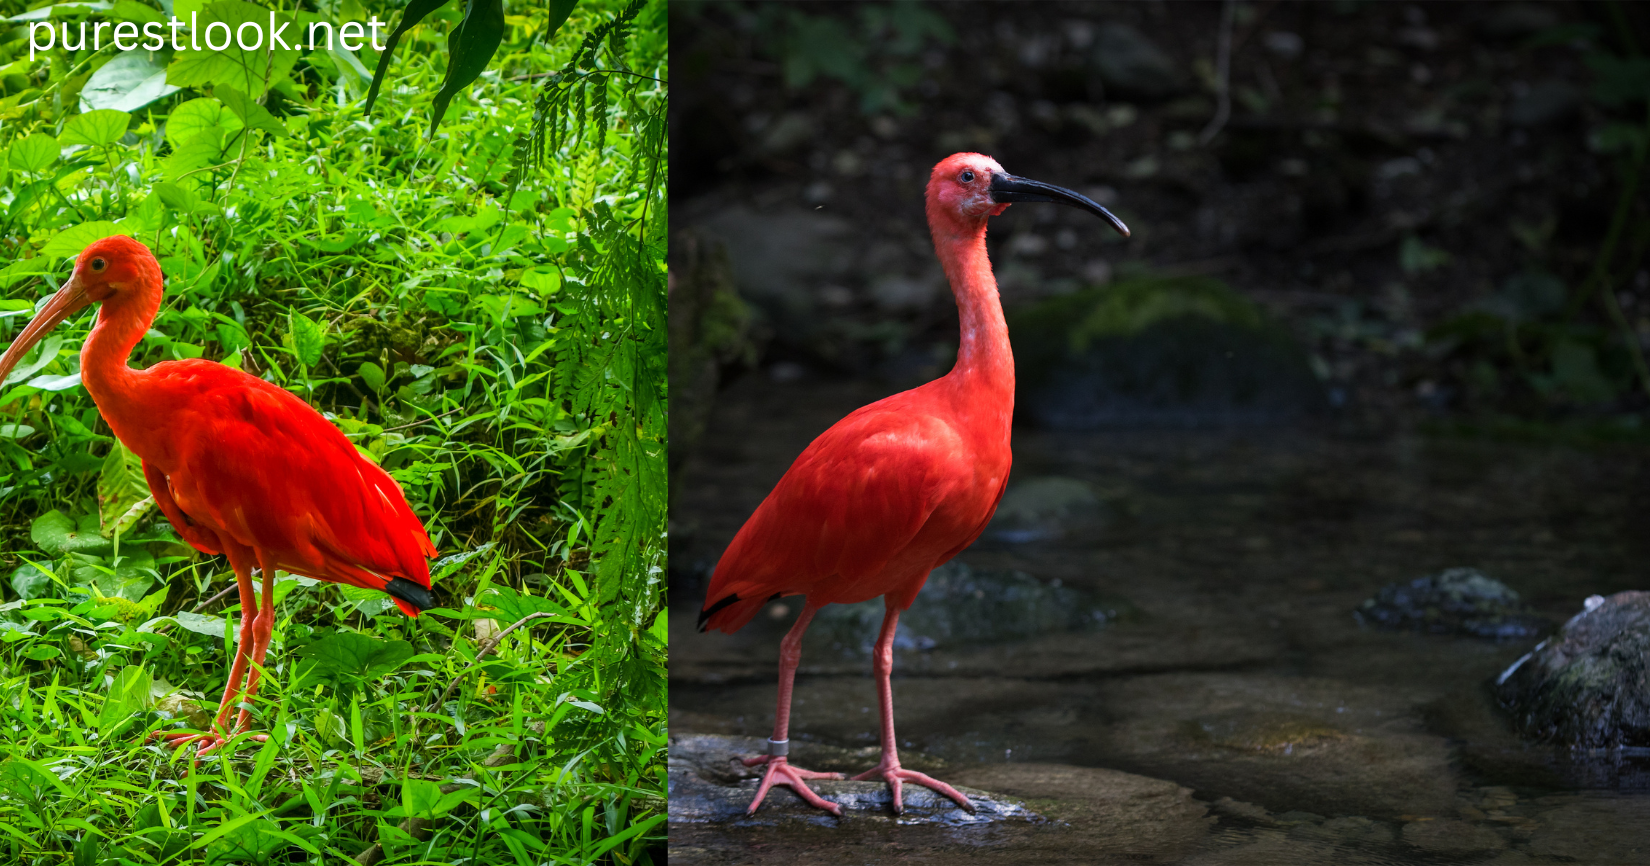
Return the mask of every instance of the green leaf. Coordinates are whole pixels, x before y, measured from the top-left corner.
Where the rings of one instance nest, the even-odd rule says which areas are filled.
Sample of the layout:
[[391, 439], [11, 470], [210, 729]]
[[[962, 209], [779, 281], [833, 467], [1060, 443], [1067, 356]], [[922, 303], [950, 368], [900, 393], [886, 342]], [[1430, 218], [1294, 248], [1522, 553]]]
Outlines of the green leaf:
[[165, 24], [166, 20], [159, 11], [136, 0], [116, 0], [111, 11], [113, 17], [134, 22], [140, 24], [151, 23]]
[[444, 5], [448, 0], [410, 0], [403, 12], [402, 18], [388, 36], [382, 53], [372, 78], [363, 114], [370, 115], [397, 44], [404, 33], [417, 24], [427, 15]]
[[214, 88], [214, 95], [240, 119], [246, 127], [265, 130], [279, 137], [285, 137], [289, 135], [287, 128], [264, 107], [243, 92], [227, 84]]
[[[173, 616], [181, 627], [190, 631], [215, 638], [222, 638], [225, 632], [226, 622], [225, 618], [200, 614], [187, 611], [181, 611]], [[238, 643], [239, 637], [238, 630], [231, 630], [231, 638]]]
[[61, 655], [60, 651], [57, 647], [41, 644], [37, 644], [21, 654], [27, 658], [37, 661], [43, 661], [56, 658]]
[[450, 100], [461, 90], [475, 81], [486, 68], [502, 39], [505, 24], [502, 0], [468, 0], [464, 18], [448, 35], [449, 56], [446, 77], [432, 104], [432, 118], [428, 136], [432, 139], [442, 120]]
[[362, 363], [358, 369], [358, 374], [372, 391], [376, 393], [382, 393], [387, 380], [383, 368], [377, 364], [371, 361]]
[[34, 350], [24, 356], [25, 360], [5, 378], [3, 385], [9, 385], [28, 379], [57, 359], [64, 342], [62, 337], [53, 336], [48, 338]]
[[423, 779], [409, 778], [403, 781], [402, 802], [403, 808], [409, 817], [435, 817], [424, 813], [432, 812], [441, 799], [440, 786], [435, 782]]
[[589, 624], [567, 611], [565, 607], [550, 599], [538, 596], [523, 595], [505, 586], [492, 586], [476, 598], [476, 608], [491, 608], [497, 612], [491, 615], [503, 623], [513, 623], [535, 613], [553, 614], [543, 620], [583, 626]]
[[56, 554], [71, 553], [84, 553], [98, 555], [109, 552], [112, 548], [109, 542], [98, 535], [95, 525], [87, 527], [77, 527], [74, 521], [60, 511], [54, 509], [35, 519], [31, 526], [31, 540], [43, 550]]
[[13, 22], [41, 21], [51, 19], [56, 13], [61, 12], [70, 15], [86, 12], [107, 10], [111, 8], [111, 4], [102, 0], [86, 0], [86, 2], [69, 2], [36, 8], [20, 14], [4, 19]]
[[165, 133], [167, 141], [175, 149], [191, 142], [206, 132], [216, 130], [219, 137], [214, 141], [215, 146], [221, 146], [222, 134], [243, 128], [244, 122], [216, 98], [203, 97], [188, 101], [174, 108], [167, 118]]
[[[166, 83], [166, 69], [164, 61], [151, 52], [139, 50], [121, 53], [94, 72], [80, 92], [80, 110], [109, 109], [132, 112], [175, 92], [180, 88]], [[119, 14], [120, 6], [132, 6], [154, 12], [147, 7], [129, 0], [122, 0], [115, 12]]]
[[25, 438], [35, 432], [35, 428], [27, 425], [11, 424], [0, 424], [0, 438], [15, 439]]
[[41, 250], [41, 255], [47, 257], [75, 257], [88, 245], [103, 238], [118, 235], [129, 235], [129, 232], [111, 221], [100, 220], [83, 223], [64, 230], [53, 236]]
[[[262, 96], [270, 86], [278, 84], [287, 78], [298, 56], [297, 48], [270, 48], [268, 37], [271, 20], [278, 31], [283, 24], [289, 24], [282, 37], [289, 46], [302, 41], [297, 32], [302, 28], [288, 15], [274, 14], [262, 7], [240, 0], [219, 0], [202, 7], [199, 16], [201, 50], [188, 49], [177, 52], [168, 69], [167, 83], [181, 87], [203, 88], [207, 86], [228, 85], [254, 98]], [[258, 47], [249, 50], [242, 48], [235, 36], [242, 24], [255, 24], [260, 34]], [[229, 43], [219, 51], [208, 46], [224, 43], [226, 33]]]
[[362, 681], [384, 676], [396, 670], [415, 654], [412, 645], [405, 640], [382, 641], [366, 635], [352, 632], [336, 632], [325, 636], [296, 650], [296, 655], [302, 660], [300, 678], [312, 677], [329, 681]]
[[290, 346], [298, 360], [306, 366], [312, 367], [319, 362], [325, 347], [325, 328], [293, 309], [289, 314], [289, 327], [288, 336]]
[[56, 138], [43, 133], [35, 133], [11, 144], [9, 158], [9, 163], [12, 168], [30, 172], [39, 172], [56, 162], [60, 157], [61, 148]]
[[101, 108], [77, 115], [67, 122], [58, 141], [65, 145], [81, 144], [97, 147], [104, 147], [119, 141], [126, 133], [131, 117], [127, 112], [110, 108]]
[[[123, 522], [128, 528], [154, 504], [142, 466], [142, 460], [122, 443], [116, 440], [102, 465], [97, 488], [101, 534], [104, 538], [112, 537]], [[144, 507], [132, 515], [140, 505]]]
[[54, 589], [54, 582], [51, 575], [29, 564], [25, 564], [18, 567], [12, 574], [10, 584], [19, 598], [28, 599], [53, 597]]
[[106, 699], [98, 719], [98, 729], [101, 736], [106, 738], [130, 721], [133, 714], [141, 711], [148, 705], [152, 680], [150, 673], [142, 666], [130, 665], [121, 670], [105, 690]]

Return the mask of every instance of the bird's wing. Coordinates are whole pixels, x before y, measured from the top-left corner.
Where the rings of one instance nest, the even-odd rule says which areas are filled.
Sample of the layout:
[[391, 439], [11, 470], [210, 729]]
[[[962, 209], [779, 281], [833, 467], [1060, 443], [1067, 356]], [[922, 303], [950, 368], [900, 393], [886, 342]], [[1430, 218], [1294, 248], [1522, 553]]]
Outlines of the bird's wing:
[[899, 411], [900, 406], [871, 405], [844, 419], [818, 438], [796, 461], [736, 536], [715, 569], [701, 626], [735, 632], [775, 594], [805, 593], [822, 602], [831, 602], [830, 596], [882, 571], [916, 536], [958, 481], [971, 473], [962, 438], [955, 428], [930, 414]]
[[433, 544], [396, 483], [382, 469], [365, 459], [337, 428], [297, 397], [258, 378], [220, 367], [195, 378], [192, 398], [181, 402], [172, 429], [178, 431], [173, 465], [163, 474], [174, 506], [191, 520], [246, 546], [270, 551], [285, 570], [329, 580], [383, 590], [398, 577], [427, 590], [430, 584], [426, 558], [435, 554]]

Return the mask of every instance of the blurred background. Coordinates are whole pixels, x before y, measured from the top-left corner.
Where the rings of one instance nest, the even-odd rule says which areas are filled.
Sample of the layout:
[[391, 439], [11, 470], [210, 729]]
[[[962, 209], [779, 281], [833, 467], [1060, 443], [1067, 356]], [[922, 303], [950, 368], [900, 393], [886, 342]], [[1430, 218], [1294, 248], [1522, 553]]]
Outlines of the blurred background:
[[[945, 374], [956, 351], [956, 311], [923, 222], [923, 188], [933, 163], [959, 149], [986, 152], [1013, 173], [1077, 189], [1114, 210], [1134, 231], [1127, 241], [1076, 209], [1021, 205], [992, 221], [988, 241], [1019, 365], [1015, 476], [994, 528], [960, 561], [1093, 595], [1085, 604], [1113, 613], [1109, 634], [1155, 634], [1140, 664], [1170, 670], [1241, 662], [1408, 690], [1370, 704], [1439, 740], [1437, 774], [1445, 788], [1527, 783], [1554, 789], [1621, 782], [1506, 758], [1518, 736], [1480, 685], [1593, 595], [1642, 586], [1647, 525], [1631, 506], [1647, 480], [1650, 201], [1643, 179], [1650, 128], [1650, 6], [1622, 3], [1262, 2], [1016, 3], [672, 3], [672, 202], [672, 607], [688, 619], [725, 544], [807, 442], [857, 405]], [[672, 633], [672, 729], [764, 735], [771, 718], [773, 646], [795, 608], [780, 601], [760, 636], [694, 637], [690, 622]], [[1481, 571], [1517, 599], [1494, 643], [1377, 635], [1351, 614], [1384, 587], [1460, 566]], [[1004, 760], [963, 742], [1023, 749], [1039, 736], [1066, 744], [1073, 718], [1104, 730], [1121, 710], [1073, 708], [1067, 688], [1059, 726], [1009, 714], [984, 722], [958, 703], [900, 732], [952, 761]], [[1154, 772], [1207, 793], [1289, 807], [1288, 780], [1143, 759], [1153, 749], [1115, 731], [1044, 758]], [[1311, 810], [1392, 817], [1433, 795], [1347, 771], [1346, 790]], [[948, 621], [910, 636], [907, 670], [944, 657]], [[846, 747], [866, 733], [856, 704], [836, 729], [816, 719], [812, 735]], [[1196, 721], [1184, 707], [1137, 711], [1170, 727]], [[818, 638], [853, 658], [854, 639]], [[1215, 685], [1176, 680], [1191, 696]], [[980, 697], [950, 684], [955, 702]], [[1242, 712], [1271, 713], [1259, 697]]]

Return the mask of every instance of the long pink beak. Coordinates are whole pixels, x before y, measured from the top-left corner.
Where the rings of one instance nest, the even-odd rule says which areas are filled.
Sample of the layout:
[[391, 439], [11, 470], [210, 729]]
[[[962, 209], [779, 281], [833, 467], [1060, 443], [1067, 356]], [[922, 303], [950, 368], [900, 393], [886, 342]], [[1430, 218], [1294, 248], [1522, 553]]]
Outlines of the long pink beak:
[[49, 300], [0, 358], [0, 383], [8, 376], [22, 358], [46, 334], [67, 318], [92, 303], [75, 273]]

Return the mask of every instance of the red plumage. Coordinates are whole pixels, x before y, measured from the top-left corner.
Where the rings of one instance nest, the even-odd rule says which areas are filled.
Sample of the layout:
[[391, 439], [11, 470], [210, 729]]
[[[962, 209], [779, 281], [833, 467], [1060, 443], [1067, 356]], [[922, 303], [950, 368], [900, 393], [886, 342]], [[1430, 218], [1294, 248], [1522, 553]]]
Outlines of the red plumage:
[[[78, 257], [73, 275], [45, 305], [0, 360], [0, 380], [48, 330], [90, 303], [103, 304], [81, 354], [81, 380], [117, 438], [142, 459], [145, 476], [158, 507], [188, 544], [205, 553], [226, 555], [236, 576], [242, 607], [241, 638], [212, 732], [168, 734], [175, 745], [200, 739], [202, 755], [225, 743], [227, 713], [255, 693], [273, 625], [273, 583], [275, 570], [387, 592], [409, 617], [430, 606], [428, 560], [437, 551], [391, 476], [364, 458], [337, 428], [295, 395], [243, 371], [203, 360], [168, 361], [140, 371], [128, 367], [128, 357], [157, 315], [163, 292], [162, 271], [147, 247], [129, 237], [116, 236], [93, 242]], [[263, 605], [258, 609], [251, 577], [254, 567], [261, 572]], [[233, 732], [246, 731], [250, 713], [243, 708]]]
[[912, 604], [931, 570], [961, 552], [983, 532], [1003, 494], [1011, 463], [1010, 432], [1015, 389], [1012, 354], [985, 243], [986, 221], [1017, 201], [1059, 202], [1083, 208], [1106, 219], [1127, 237], [1127, 228], [1101, 206], [1070, 190], [1009, 175], [990, 157], [961, 152], [935, 166], [927, 188], [927, 216], [936, 249], [959, 305], [960, 337], [956, 367], [941, 379], [861, 408], [828, 429], [803, 452], [737, 534], [716, 567], [700, 617], [700, 628], [733, 632], [746, 625], [767, 602], [779, 596], [804, 595], [803, 609], [781, 645], [778, 709], [768, 754], [744, 762], [768, 765], [749, 810], [754, 813], [773, 784], [789, 786], [808, 803], [840, 815], [840, 808], [809, 789], [805, 780], [834, 776], [791, 767], [787, 756], [791, 689], [805, 629], [820, 606], [885, 597], [885, 615], [873, 658], [881, 707], [881, 761], [857, 779], [879, 777], [890, 783], [894, 811], [902, 811], [901, 783], [927, 785], [972, 810], [969, 800], [950, 786], [899, 765], [894, 732], [890, 678], [893, 642], [899, 614]]

